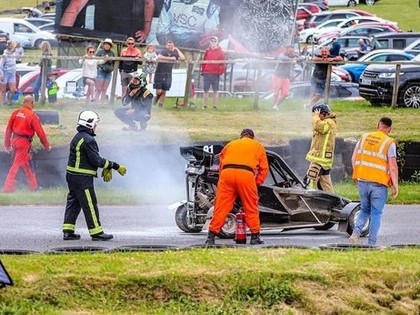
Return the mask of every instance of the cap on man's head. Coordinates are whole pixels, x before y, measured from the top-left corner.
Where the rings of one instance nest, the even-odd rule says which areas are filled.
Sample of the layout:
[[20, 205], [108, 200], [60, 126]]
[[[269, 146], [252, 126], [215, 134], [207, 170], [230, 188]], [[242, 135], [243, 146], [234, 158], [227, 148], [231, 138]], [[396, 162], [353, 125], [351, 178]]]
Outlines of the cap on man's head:
[[210, 39], [211, 44], [212, 43], [216, 43], [217, 44], [219, 42], [218, 37], [215, 36], [211, 36]]
[[111, 48], [113, 46], [113, 42], [112, 39], [108, 38], [106, 38], [103, 42], [103, 44], [107, 43], [107, 44], [111, 45]]
[[243, 129], [240, 135], [241, 138], [245, 136], [249, 137], [253, 139], [255, 136], [253, 130], [251, 129], [245, 128], [247, 129]]

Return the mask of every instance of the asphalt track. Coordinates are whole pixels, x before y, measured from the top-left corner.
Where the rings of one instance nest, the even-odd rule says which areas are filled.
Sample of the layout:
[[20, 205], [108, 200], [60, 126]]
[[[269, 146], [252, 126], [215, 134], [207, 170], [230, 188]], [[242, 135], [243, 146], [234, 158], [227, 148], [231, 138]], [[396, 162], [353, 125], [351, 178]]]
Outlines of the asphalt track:
[[[181, 231], [175, 224], [173, 211], [168, 209], [166, 205], [128, 206], [100, 206], [101, 221], [106, 232], [114, 234], [115, 238], [107, 242], [93, 242], [89, 236], [86, 227], [83, 214], [79, 216], [77, 223], [77, 233], [81, 233], [81, 239], [76, 241], [63, 241], [61, 229], [64, 207], [58, 206], [9, 206], [0, 208], [0, 253], [10, 253], [14, 250], [23, 251], [47, 252], [56, 250], [63, 251], [70, 251], [74, 248], [86, 249], [97, 248], [106, 250], [126, 247], [158, 249], [167, 247], [184, 248], [200, 246], [205, 242], [206, 232], [190, 234]], [[387, 205], [384, 214], [378, 242], [378, 246], [399, 246], [404, 244], [420, 246], [420, 228], [418, 224], [418, 220], [420, 213], [420, 205], [394, 206]], [[335, 227], [328, 231], [316, 231], [312, 229], [304, 229], [284, 232], [274, 231], [264, 231], [262, 235], [266, 246], [276, 246], [317, 247], [327, 244], [348, 244], [346, 233], [338, 232]], [[235, 245], [233, 240], [217, 240], [217, 244], [224, 245]]]

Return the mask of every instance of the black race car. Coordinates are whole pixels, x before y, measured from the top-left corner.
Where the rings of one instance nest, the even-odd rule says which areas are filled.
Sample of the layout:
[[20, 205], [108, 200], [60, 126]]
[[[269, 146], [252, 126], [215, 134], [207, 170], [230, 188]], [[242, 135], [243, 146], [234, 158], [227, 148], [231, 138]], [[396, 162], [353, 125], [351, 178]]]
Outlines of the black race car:
[[[319, 190], [309, 189], [306, 183], [292, 170], [281, 156], [274, 152], [267, 151], [269, 166], [269, 173], [264, 184], [259, 187], [259, 207], [261, 226], [262, 230], [276, 230], [281, 231], [305, 228], [314, 228], [318, 230], [328, 230], [338, 223], [338, 229], [351, 235], [355, 222], [360, 210], [360, 204], [339, 196]], [[183, 231], [189, 233], [196, 233], [206, 229], [213, 212], [213, 207], [219, 174], [218, 169], [218, 155], [222, 149], [223, 145], [204, 145], [202, 146], [185, 146], [180, 148], [181, 155], [187, 160], [186, 171], [186, 199], [176, 204], [175, 220], [178, 227]], [[228, 216], [219, 237], [233, 238], [235, 231], [235, 215], [240, 209], [241, 205], [239, 200]], [[363, 230], [362, 236], [368, 235], [369, 222], [367, 222]]]

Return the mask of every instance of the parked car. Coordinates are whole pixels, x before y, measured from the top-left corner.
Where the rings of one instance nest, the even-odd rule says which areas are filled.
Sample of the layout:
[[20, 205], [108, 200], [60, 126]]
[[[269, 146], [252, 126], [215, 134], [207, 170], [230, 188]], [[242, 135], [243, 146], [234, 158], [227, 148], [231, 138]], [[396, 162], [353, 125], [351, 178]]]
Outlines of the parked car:
[[328, 8], [328, 4], [326, 0], [299, 0], [298, 4], [305, 3], [313, 3], [317, 5], [322, 11], [326, 11], [330, 8]]
[[[359, 86], [359, 92], [361, 96], [369, 101], [373, 105], [391, 104], [396, 73], [396, 65], [369, 65], [360, 77]], [[420, 64], [406, 64], [409, 62], [420, 62], [420, 55], [418, 55], [410, 61], [402, 62], [399, 78], [399, 82], [397, 100], [397, 105], [414, 108], [420, 108]]]
[[[359, 94], [358, 84], [349, 82], [339, 81], [331, 81], [330, 88], [330, 93], [329, 98], [338, 100], [360, 100], [361, 98]], [[311, 82], [295, 82], [290, 85], [290, 89], [288, 99], [297, 99], [308, 100], [311, 95]], [[272, 99], [273, 95], [271, 92], [264, 97], [265, 100]]]
[[[57, 40], [55, 36], [49, 32], [39, 30], [38, 28], [30, 23], [23, 19], [15, 18], [0, 18], [0, 30], [8, 33], [11, 40], [19, 42], [25, 48], [39, 48], [42, 41], [49, 41], [52, 46], [57, 46]], [[20, 41], [21, 37], [27, 39], [27, 42]]]
[[418, 39], [412, 43], [405, 48], [404, 50], [405, 52], [416, 56], [416, 55], [420, 54], [420, 39]]
[[[413, 60], [414, 56], [405, 52], [401, 50], [394, 50], [387, 49], [383, 50], [375, 50], [370, 52], [363, 56], [356, 61], [365, 62], [376, 62], [374, 61], [383, 62], [390, 62], [404, 60]], [[358, 83], [361, 75], [368, 65], [368, 64], [359, 63], [357, 64], [346, 64], [339, 67], [345, 69], [350, 75], [351, 81]]]
[[[274, 230], [281, 231], [291, 229], [313, 228], [317, 230], [329, 230], [338, 224], [338, 230], [352, 234], [356, 219], [360, 212], [360, 204], [340, 196], [315, 189], [310, 189], [305, 182], [295, 173], [281, 156], [267, 149], [267, 158], [269, 166], [269, 171], [266, 180], [258, 189], [258, 197], [259, 216], [262, 230]], [[171, 209], [175, 210], [175, 221], [180, 230], [189, 233], [199, 233], [208, 223], [208, 219], [212, 217], [219, 173], [219, 154], [224, 146], [215, 144], [200, 146], [184, 146], [180, 148], [181, 156], [186, 160], [185, 175], [186, 199], [171, 205]], [[235, 202], [232, 210], [228, 215], [219, 236], [225, 238], [234, 238], [236, 228], [235, 217], [241, 206], [240, 202]], [[362, 228], [362, 235], [368, 235], [369, 223]]]
[[397, 32], [399, 33], [391, 32], [386, 33], [382, 33], [376, 34], [372, 36], [372, 49], [403, 49], [412, 43], [420, 38], [420, 32]]
[[348, 36], [366, 36], [370, 37], [376, 34], [386, 32], [402, 32], [396, 25], [390, 23], [384, 22], [366, 22], [368, 23], [363, 23], [359, 25], [355, 25], [347, 28], [339, 32], [333, 32], [321, 34], [318, 36], [314, 36], [314, 42], [321, 43], [326, 40], [333, 37]]
[[[27, 73], [21, 76], [18, 87], [18, 91], [23, 95], [30, 95], [34, 93], [34, 89], [35, 83], [39, 76], [40, 73], [39, 66], [38, 69]], [[55, 69], [53, 70], [57, 77], [58, 78], [69, 71], [69, 69]]]
[[299, 41], [301, 42], [308, 43], [312, 43], [314, 34], [316, 34], [320, 31], [325, 28], [335, 27], [343, 21], [345, 21], [342, 19], [330, 19], [332, 20], [328, 20], [313, 28], [314, 27], [304, 29], [299, 32]]
[[375, 4], [377, 2], [381, 0], [360, 0], [361, 5], [362, 4], [367, 4], [365, 5], [371, 6]]
[[328, 0], [328, 5], [331, 6], [344, 6], [353, 7], [359, 4], [359, 0]]
[[317, 13], [319, 14], [315, 14], [304, 24], [305, 28], [314, 27], [315, 27], [328, 20], [335, 19], [346, 19], [353, 16], [357, 16], [361, 15], [357, 13], [352, 11], [326, 11], [328, 12]]
[[51, 19], [46, 19], [41, 17], [37, 18], [31, 17], [29, 18], [25, 18], [25, 21], [27, 21], [33, 25], [39, 28], [41, 26], [47, 24], [52, 23]]
[[298, 8], [302, 7], [306, 9], [312, 13], [313, 14], [319, 13], [323, 11], [314, 3], [299, 3], [298, 6]]
[[39, 29], [42, 31], [46, 31], [52, 33], [54, 33], [55, 29], [55, 22], [50, 22], [52, 23], [45, 24], [41, 26], [39, 26]]
[[362, 24], [363, 23], [373, 23], [378, 22], [389, 23], [397, 25], [397, 23], [395, 22], [388, 21], [383, 19], [371, 16], [353, 16], [335, 25], [331, 25], [331, 26], [318, 29], [313, 34], [314, 38], [319, 38], [323, 34], [337, 32], [335, 33], [339, 34], [346, 29], [353, 26]]

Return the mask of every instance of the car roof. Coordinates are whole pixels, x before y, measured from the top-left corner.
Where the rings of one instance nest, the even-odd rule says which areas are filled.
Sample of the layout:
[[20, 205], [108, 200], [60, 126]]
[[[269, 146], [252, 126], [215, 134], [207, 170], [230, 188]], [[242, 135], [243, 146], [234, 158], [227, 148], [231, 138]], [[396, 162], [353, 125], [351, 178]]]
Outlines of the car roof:
[[420, 39], [420, 32], [385, 32], [383, 33], [379, 33], [372, 36], [372, 37], [377, 38], [397, 37], [419, 37]]

